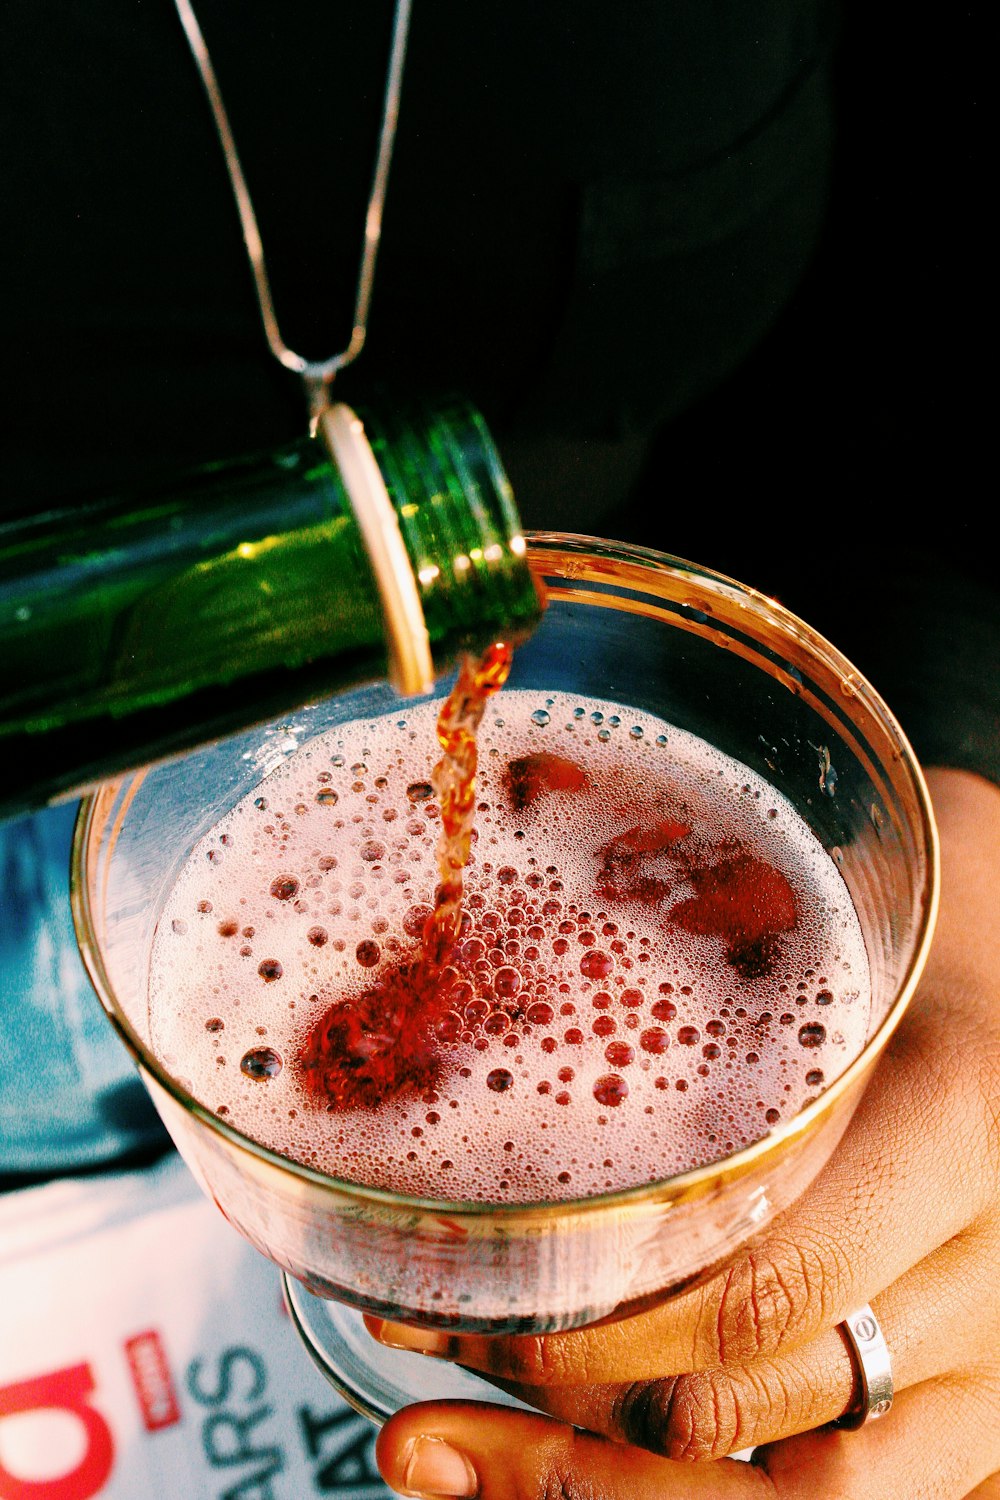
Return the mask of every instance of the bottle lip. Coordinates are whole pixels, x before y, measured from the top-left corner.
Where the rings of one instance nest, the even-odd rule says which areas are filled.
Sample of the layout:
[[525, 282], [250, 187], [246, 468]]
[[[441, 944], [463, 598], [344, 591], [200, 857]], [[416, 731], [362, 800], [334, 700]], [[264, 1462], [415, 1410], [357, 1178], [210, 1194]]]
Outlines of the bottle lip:
[[364, 542], [374, 574], [384, 617], [390, 680], [394, 688], [404, 696], [418, 696], [433, 690], [435, 676], [429, 636], [420, 595], [392, 501], [359, 415], [344, 403], [337, 403], [320, 412], [316, 427], [340, 476]]

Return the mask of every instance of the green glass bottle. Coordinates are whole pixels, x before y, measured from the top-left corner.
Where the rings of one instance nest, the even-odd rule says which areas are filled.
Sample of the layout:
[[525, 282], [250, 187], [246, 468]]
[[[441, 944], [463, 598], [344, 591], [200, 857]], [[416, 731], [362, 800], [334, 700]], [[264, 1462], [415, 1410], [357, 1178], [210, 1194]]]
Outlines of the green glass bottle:
[[[0, 528], [0, 816], [12, 816], [81, 790], [116, 772], [169, 756], [352, 685], [390, 675], [404, 692], [424, 692], [460, 651], [527, 634], [541, 610], [510, 488], [482, 417], [468, 403], [454, 401], [355, 413], [337, 406], [321, 420], [320, 434], [268, 454], [207, 466], [157, 491], [47, 512]], [[376, 506], [359, 503], [370, 488], [382, 493]]]

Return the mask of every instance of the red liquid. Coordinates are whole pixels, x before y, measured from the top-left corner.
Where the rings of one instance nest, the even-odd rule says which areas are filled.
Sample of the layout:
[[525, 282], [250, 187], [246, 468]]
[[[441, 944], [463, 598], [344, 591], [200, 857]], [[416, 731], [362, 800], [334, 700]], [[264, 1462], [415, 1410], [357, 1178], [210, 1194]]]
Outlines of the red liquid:
[[[305, 748], [228, 818], [193, 856], [160, 923], [150, 999], [154, 1040], [166, 1056], [182, 1057], [196, 1095], [267, 1144], [339, 1176], [424, 1196], [510, 1201], [579, 1196], [655, 1179], [728, 1154], [790, 1116], [863, 1046], [868, 1020], [868, 972], [856, 918], [836, 869], [789, 807], [744, 768], [675, 730], [571, 699], [506, 692], [482, 723], [478, 785], [474, 731], [505, 665], [494, 658], [478, 685], [467, 675], [442, 715], [441, 742], [452, 758], [434, 771], [420, 763], [431, 706], [413, 710], [401, 730], [394, 720], [347, 727]], [[448, 838], [431, 860], [442, 824]]]
[[443, 752], [431, 778], [440, 802], [442, 830], [438, 848], [439, 885], [435, 893], [434, 908], [423, 934], [423, 964], [427, 971], [424, 989], [432, 982], [434, 970], [444, 961], [459, 931], [464, 870], [469, 858], [475, 822], [476, 776], [478, 763], [477, 734], [488, 700], [505, 684], [513, 662], [512, 648], [502, 641], [491, 646], [479, 660], [464, 656], [455, 686], [440, 711], [437, 721], [437, 737]]
[[453, 980], [462, 971], [448, 967], [461, 928], [463, 875], [470, 853], [475, 820], [477, 733], [488, 699], [504, 685], [512, 663], [512, 649], [498, 641], [479, 659], [463, 657], [455, 686], [438, 714], [437, 737], [444, 753], [435, 768], [431, 783], [439, 798], [442, 825], [438, 848], [439, 881], [427, 921], [410, 921], [406, 930], [421, 933], [421, 949], [412, 957], [391, 967], [373, 987], [359, 996], [336, 1002], [310, 1031], [297, 1060], [304, 1084], [310, 1093], [338, 1109], [373, 1107], [404, 1090], [429, 1091], [444, 1071], [439, 1041], [457, 1039], [461, 1018], [452, 1025], [446, 1021]]

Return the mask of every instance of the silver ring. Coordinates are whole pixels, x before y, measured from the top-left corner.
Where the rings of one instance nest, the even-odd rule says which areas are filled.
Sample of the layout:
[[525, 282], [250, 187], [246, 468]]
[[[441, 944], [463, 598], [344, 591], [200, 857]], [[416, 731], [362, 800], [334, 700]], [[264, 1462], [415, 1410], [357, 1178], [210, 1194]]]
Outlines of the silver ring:
[[866, 1304], [853, 1312], [840, 1326], [853, 1357], [860, 1384], [859, 1397], [849, 1411], [836, 1424], [844, 1429], [857, 1430], [867, 1421], [885, 1416], [892, 1404], [894, 1391], [890, 1353], [881, 1328], [871, 1306]]

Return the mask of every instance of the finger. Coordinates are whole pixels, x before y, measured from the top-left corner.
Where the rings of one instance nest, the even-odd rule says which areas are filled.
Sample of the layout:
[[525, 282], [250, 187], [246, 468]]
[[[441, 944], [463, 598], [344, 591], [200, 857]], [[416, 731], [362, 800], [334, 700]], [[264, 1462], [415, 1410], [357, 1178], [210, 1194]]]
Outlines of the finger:
[[774, 1491], [763, 1473], [733, 1460], [694, 1470], [636, 1450], [631, 1450], [540, 1416], [470, 1403], [443, 1403], [412, 1406], [390, 1418], [375, 1442], [378, 1466], [386, 1482], [401, 1494], [442, 1500], [446, 1497], [477, 1497], [483, 1500], [638, 1500], [774, 1500]]
[[1000, 846], [1000, 788], [971, 773], [940, 768], [926, 772], [941, 838], [943, 895], [929, 965], [931, 972], [941, 964], [970, 971], [973, 978], [970, 1000], [974, 1006], [978, 995], [982, 1017], [988, 1019], [996, 983], [997, 946], [995, 850]]
[[720, 1276], [645, 1313], [592, 1328], [539, 1336], [453, 1335], [366, 1317], [367, 1328], [384, 1345], [448, 1358], [490, 1375], [533, 1385], [597, 1383], [711, 1369], [725, 1364], [747, 1364], [810, 1341], [897, 1280], [943, 1243], [961, 1234], [984, 1208], [992, 1174], [980, 1162], [989, 1140], [982, 1118], [988, 1106], [976, 1087], [969, 1091], [958, 1055], [939, 1047], [936, 1064], [928, 1059], [927, 1046], [903, 1039], [881, 1067], [836, 1156], [806, 1194]]
[[985, 1382], [969, 1379], [924, 1384], [903, 1395], [888, 1417], [854, 1432], [814, 1431], [758, 1451], [751, 1466], [728, 1460], [696, 1466], [681, 1465], [584, 1434], [549, 1419], [515, 1411], [467, 1403], [424, 1404], [396, 1413], [379, 1434], [375, 1451], [383, 1478], [402, 1495], [476, 1497], [480, 1500], [595, 1500], [681, 1500], [816, 1500], [819, 1496], [860, 1500], [993, 1500], [988, 1487], [979, 1495], [1000, 1462], [1000, 1425], [997, 1421], [998, 1386], [995, 1375]]
[[[528, 1386], [502, 1381], [503, 1388], [559, 1419], [675, 1460], [708, 1460], [815, 1429], [854, 1409], [860, 1399], [860, 1379], [854, 1358], [840, 1329], [829, 1329], [814, 1341], [771, 1359], [653, 1380], [585, 1386]], [[941, 1248], [873, 1304], [891, 1353], [896, 1391], [994, 1359], [1000, 1332], [997, 1314], [990, 1316], [982, 1295], [1000, 1258], [1000, 1234], [988, 1224], [974, 1234]]]
[[816, 1500], [819, 1496], [853, 1500], [968, 1500], [1000, 1468], [1000, 1369], [989, 1370], [922, 1384], [902, 1394], [886, 1417], [851, 1433], [829, 1428], [790, 1439], [758, 1451], [752, 1459], [772, 1480], [775, 1500]]

